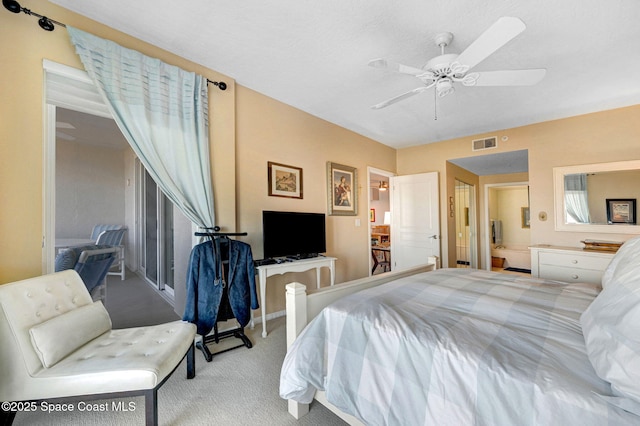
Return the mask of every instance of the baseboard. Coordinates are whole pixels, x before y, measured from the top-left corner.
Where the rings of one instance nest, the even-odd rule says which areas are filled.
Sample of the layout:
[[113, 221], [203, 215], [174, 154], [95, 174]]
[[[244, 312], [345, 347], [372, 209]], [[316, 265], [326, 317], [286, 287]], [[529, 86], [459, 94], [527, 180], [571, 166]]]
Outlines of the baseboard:
[[[286, 310], [266, 314], [266, 321], [270, 320], [285, 316], [286, 316]], [[258, 323], [262, 323], [262, 319], [261, 316], [259, 316], [254, 318], [254, 322], [257, 324]]]

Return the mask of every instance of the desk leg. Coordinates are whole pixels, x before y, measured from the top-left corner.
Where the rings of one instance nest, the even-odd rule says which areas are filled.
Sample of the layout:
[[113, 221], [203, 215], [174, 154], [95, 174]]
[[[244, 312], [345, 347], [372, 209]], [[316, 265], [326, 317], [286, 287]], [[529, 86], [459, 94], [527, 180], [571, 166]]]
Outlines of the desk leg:
[[321, 285], [321, 281], [320, 283], [321, 277], [321, 267], [316, 267], [316, 275], [317, 281], [316, 280], [317, 285], [317, 288], [320, 289]]
[[262, 323], [263, 332], [262, 330], [262, 337], [265, 338], [267, 337], [266, 324], [266, 279], [267, 281], [266, 271], [260, 269], [259, 274], [260, 296], [261, 313]]
[[335, 261], [333, 261], [331, 262], [330, 271], [330, 284], [332, 287], [335, 283]]

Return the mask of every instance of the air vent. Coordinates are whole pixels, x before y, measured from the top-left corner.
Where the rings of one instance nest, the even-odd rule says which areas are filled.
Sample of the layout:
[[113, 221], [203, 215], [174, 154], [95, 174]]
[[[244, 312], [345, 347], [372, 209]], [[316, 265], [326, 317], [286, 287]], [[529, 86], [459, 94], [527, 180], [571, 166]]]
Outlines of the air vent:
[[472, 150], [475, 151], [487, 149], [497, 148], [497, 137], [494, 136], [489, 138], [473, 140], [472, 143]]

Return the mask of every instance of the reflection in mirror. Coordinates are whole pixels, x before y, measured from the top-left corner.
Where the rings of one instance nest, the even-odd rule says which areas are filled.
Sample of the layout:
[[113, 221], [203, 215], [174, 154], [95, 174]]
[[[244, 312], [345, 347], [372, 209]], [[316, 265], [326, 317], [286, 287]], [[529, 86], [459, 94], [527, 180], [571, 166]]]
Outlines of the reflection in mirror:
[[626, 171], [618, 171], [591, 173], [569, 174], [565, 175], [565, 223], [608, 224], [607, 211], [607, 199], [635, 199], [640, 198], [640, 170], [628, 170]]
[[633, 200], [640, 199], [640, 161], [627, 161], [621, 162], [554, 168], [556, 211], [556, 229], [584, 232], [629, 233], [640, 233], [640, 229], [633, 223], [614, 223], [608, 222], [607, 211], [608, 200]]

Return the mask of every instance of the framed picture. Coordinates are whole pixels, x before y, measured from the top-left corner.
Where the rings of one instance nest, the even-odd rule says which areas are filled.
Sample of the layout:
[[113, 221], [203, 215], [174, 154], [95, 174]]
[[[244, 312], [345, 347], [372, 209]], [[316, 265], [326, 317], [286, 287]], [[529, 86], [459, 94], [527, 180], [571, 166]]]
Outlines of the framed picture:
[[376, 220], [375, 209], [371, 208], [373, 209], [370, 209], [370, 222], [375, 222]]
[[303, 170], [300, 168], [272, 162], [268, 162], [268, 195], [273, 196], [303, 199]]
[[607, 220], [609, 224], [636, 224], [636, 199], [606, 199], [606, 206]]
[[521, 218], [522, 228], [530, 228], [530, 211], [529, 207], [521, 207]]
[[357, 171], [355, 168], [330, 162], [327, 162], [328, 204], [328, 214], [332, 215], [357, 216]]

